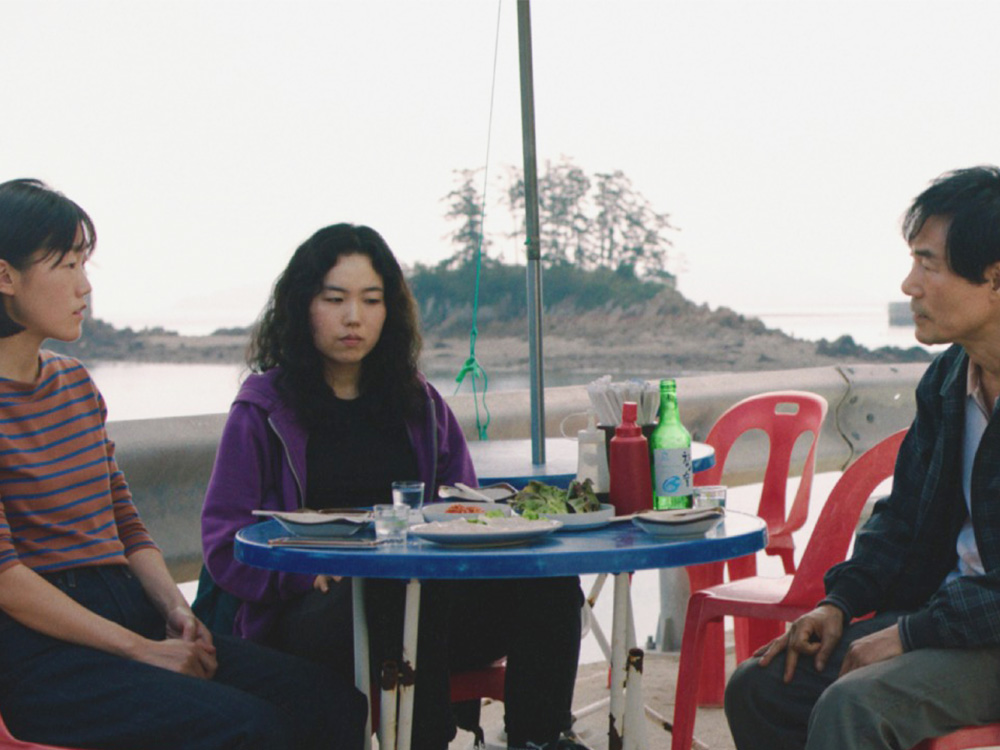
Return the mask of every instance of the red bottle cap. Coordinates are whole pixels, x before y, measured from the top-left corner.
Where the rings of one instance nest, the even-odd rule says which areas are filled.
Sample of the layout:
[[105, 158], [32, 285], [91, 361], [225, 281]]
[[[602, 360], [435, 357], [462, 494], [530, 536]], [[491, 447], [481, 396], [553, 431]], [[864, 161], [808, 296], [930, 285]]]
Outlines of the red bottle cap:
[[615, 436], [630, 437], [641, 435], [641, 428], [636, 424], [637, 414], [637, 403], [627, 401], [623, 403], [622, 412], [622, 422], [616, 429]]

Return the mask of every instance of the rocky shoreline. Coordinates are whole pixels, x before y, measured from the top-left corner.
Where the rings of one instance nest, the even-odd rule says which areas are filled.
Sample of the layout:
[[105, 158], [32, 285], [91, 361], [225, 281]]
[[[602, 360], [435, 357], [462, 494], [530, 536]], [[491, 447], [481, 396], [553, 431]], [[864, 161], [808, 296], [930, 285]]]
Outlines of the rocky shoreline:
[[[545, 311], [542, 348], [546, 372], [573, 373], [579, 383], [583, 376], [643, 377], [655, 378], [667, 373], [682, 375], [724, 371], [756, 371], [828, 366], [837, 364], [927, 362], [932, 356], [924, 347], [867, 349], [854, 343], [849, 331], [835, 341], [806, 341], [766, 327], [761, 321], [724, 308], [714, 309], [691, 303], [670, 289], [649, 300], [631, 305], [610, 304], [584, 312], [568, 305]], [[205, 336], [183, 336], [161, 329], [145, 331], [118, 330], [100, 321], [88, 321], [83, 338], [74, 344], [54, 347], [85, 360], [200, 363], [238, 363], [244, 360], [249, 329], [232, 329]], [[475, 352], [478, 361], [490, 375], [527, 373], [529, 364], [526, 322], [522, 319], [490, 320], [480, 323]], [[425, 332], [421, 367], [431, 377], [456, 375], [470, 354], [469, 321], [456, 320], [457, 316]]]
[[[616, 380], [631, 377], [654, 379], [668, 373], [676, 376], [725, 371], [764, 371], [863, 363], [891, 363], [929, 361], [931, 357], [925, 350], [869, 350], [844, 340], [832, 343], [798, 340], [776, 331], [748, 335], [734, 333], [725, 336], [639, 335], [626, 342], [609, 337], [602, 340], [548, 333], [542, 338], [546, 372], [575, 373], [596, 377], [609, 374]], [[524, 337], [479, 335], [476, 347], [476, 360], [490, 375], [527, 373], [529, 365], [529, 350]], [[456, 374], [470, 353], [469, 340], [428, 336], [425, 340], [422, 368], [428, 375]]]

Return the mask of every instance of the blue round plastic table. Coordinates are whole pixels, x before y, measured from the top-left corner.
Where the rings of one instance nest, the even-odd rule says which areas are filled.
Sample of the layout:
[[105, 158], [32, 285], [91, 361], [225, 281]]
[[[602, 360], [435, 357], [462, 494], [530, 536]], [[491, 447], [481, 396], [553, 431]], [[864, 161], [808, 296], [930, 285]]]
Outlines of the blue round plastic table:
[[[404, 625], [403, 662], [417, 667], [416, 650], [420, 584], [421, 579], [464, 579], [550, 577], [596, 573], [615, 573], [614, 613], [611, 650], [611, 674], [616, 677], [610, 689], [609, 736], [622, 737], [629, 727], [641, 727], [644, 721], [635, 706], [642, 706], [641, 679], [632, 678], [637, 687], [630, 687], [629, 676], [634, 674], [625, 651], [634, 638], [629, 601], [629, 572], [641, 569], [683, 566], [723, 560], [754, 553], [767, 546], [766, 524], [760, 518], [731, 511], [713, 528], [699, 536], [675, 538], [652, 536], [626, 520], [599, 529], [574, 532], [557, 532], [522, 546], [475, 548], [450, 547], [412, 538], [404, 545], [334, 548], [272, 546], [269, 541], [288, 534], [276, 521], [270, 520], [241, 529], [236, 535], [235, 558], [254, 566], [287, 572], [355, 577], [354, 596], [355, 664], [368, 664], [367, 630], [364, 617], [363, 580], [368, 577], [408, 579]], [[409, 750], [413, 708], [413, 685], [399, 686], [398, 711], [396, 694], [382, 695], [380, 742], [400, 750]], [[367, 669], [356, 670], [356, 685], [370, 696]]]
[[754, 553], [766, 545], [766, 525], [759, 517], [728, 511], [721, 523], [701, 536], [674, 538], [652, 536], [629, 522], [617, 522], [598, 530], [554, 533], [529, 544], [508, 547], [472, 548], [447, 547], [411, 538], [406, 545], [384, 545], [372, 548], [310, 548], [270, 546], [269, 539], [289, 536], [276, 521], [267, 521], [244, 528], [236, 536], [236, 558], [257, 567], [314, 575], [323, 574], [356, 577], [448, 579], [550, 577], [596, 573], [619, 573], [645, 569], [682, 566], [724, 560]]

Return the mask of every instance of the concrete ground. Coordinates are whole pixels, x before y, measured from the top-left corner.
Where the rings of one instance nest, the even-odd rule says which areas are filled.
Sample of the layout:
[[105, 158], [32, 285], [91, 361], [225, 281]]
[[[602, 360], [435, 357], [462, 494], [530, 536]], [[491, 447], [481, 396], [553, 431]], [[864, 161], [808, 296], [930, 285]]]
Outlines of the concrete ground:
[[[672, 722], [677, 671], [679, 656], [678, 652], [647, 652], [644, 662], [643, 689], [646, 705]], [[607, 682], [608, 672], [607, 661], [582, 665], [579, 669], [574, 700], [574, 711], [578, 712], [608, 696]], [[698, 709], [694, 736], [711, 750], [736, 750], [722, 709]], [[592, 750], [608, 750], [608, 709], [603, 705], [600, 709], [578, 720], [574, 729]], [[503, 703], [494, 702], [484, 706], [482, 712], [482, 724], [491, 750], [499, 750], [506, 747], [500, 736], [503, 725]], [[649, 750], [665, 750], [670, 748], [671, 735], [652, 721], [647, 721], [644, 728], [646, 741], [643, 747]], [[449, 750], [469, 750], [472, 746], [472, 734], [460, 730], [458, 736], [449, 746]], [[733, 668], [733, 655], [730, 647], [727, 662], [727, 672]]]

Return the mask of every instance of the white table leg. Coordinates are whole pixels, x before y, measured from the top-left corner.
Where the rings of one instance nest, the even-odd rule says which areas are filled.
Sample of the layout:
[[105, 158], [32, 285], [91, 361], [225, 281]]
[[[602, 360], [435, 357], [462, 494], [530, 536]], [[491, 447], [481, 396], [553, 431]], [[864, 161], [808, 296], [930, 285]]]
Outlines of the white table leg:
[[629, 573], [615, 574], [614, 588], [611, 657], [611, 675], [609, 725], [609, 748], [620, 748], [624, 732], [624, 714], [625, 688], [627, 675], [626, 652], [629, 588]]
[[627, 618], [626, 623], [626, 654], [638, 646], [636, 630], [634, 622], [634, 618], [632, 602], [630, 594], [630, 588], [632, 576], [633, 575], [629, 574], [628, 581], [629, 593], [626, 599], [626, 614]]
[[397, 750], [410, 750], [414, 703], [415, 678], [417, 671], [417, 643], [420, 597], [420, 582], [414, 578], [407, 583], [404, 622], [404, 629], [402, 659], [402, 676], [400, 689], [399, 722], [397, 736]]
[[645, 721], [643, 719], [643, 695], [642, 688], [643, 654], [642, 650], [635, 648], [631, 648], [628, 654], [627, 683], [625, 701], [625, 728], [623, 742], [623, 750], [644, 750], [646, 746]]
[[610, 663], [611, 659], [611, 652], [609, 644], [601, 626], [594, 613], [593, 608], [600, 594], [608, 574], [598, 574], [589, 594], [583, 605], [586, 610], [589, 617], [590, 629], [604, 656]]
[[[354, 578], [351, 583], [352, 590], [353, 635], [355, 684], [357, 689], [363, 693], [368, 701], [369, 709], [371, 705], [371, 693], [369, 660], [369, 644], [364, 596], [364, 580], [360, 578]], [[364, 750], [371, 750], [371, 735], [372, 723], [371, 714], [369, 710], [365, 731]]]
[[379, 750], [394, 750], [397, 746], [397, 705], [399, 680], [398, 665], [393, 661], [388, 661], [383, 664], [380, 674], [380, 724], [378, 736], [379, 740]]

